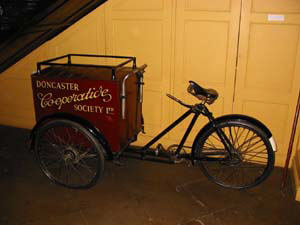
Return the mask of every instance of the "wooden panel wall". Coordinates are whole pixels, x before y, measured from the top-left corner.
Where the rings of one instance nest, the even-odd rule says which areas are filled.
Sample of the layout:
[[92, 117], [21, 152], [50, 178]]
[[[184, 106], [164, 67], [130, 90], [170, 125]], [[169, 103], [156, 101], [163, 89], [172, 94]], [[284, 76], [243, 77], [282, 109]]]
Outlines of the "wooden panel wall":
[[277, 142], [279, 150], [276, 155], [277, 164], [283, 165], [287, 150], [293, 121], [295, 112], [297, 98], [300, 85], [300, 45], [299, 40], [300, 22], [299, 1], [289, 0], [272, 0], [268, 1], [258, 0], [243, 1], [241, 16], [240, 43], [239, 47], [238, 64], [236, 78], [236, 86], [234, 104], [234, 112], [251, 115], [263, 121], [271, 130]]
[[[170, 93], [190, 103], [197, 101], [185, 91], [189, 80], [193, 80], [207, 88], [216, 88], [221, 96], [211, 108], [217, 116], [230, 113], [241, 113], [256, 117], [264, 122], [272, 131], [278, 143], [279, 150], [276, 163], [282, 165], [285, 158], [295, 107], [297, 94], [300, 86], [299, 66], [300, 2], [293, 0], [226, 0], [222, 1], [212, 0], [155, 0], [151, 1], [129, 0], [110, 0], [55, 38], [49, 41], [0, 75], [0, 124], [29, 128], [35, 124], [30, 79], [30, 74], [36, 70], [36, 62], [69, 53], [132, 55], [137, 56], [138, 64], [148, 63], [148, 67], [145, 74], [145, 96], [143, 109], [145, 118], [146, 135], [141, 135], [137, 144], [143, 144], [171, 122], [185, 110], [167, 98], [164, 93]], [[181, 126], [163, 140], [166, 145], [178, 142], [185, 128]], [[283, 15], [283, 21], [269, 21], [270, 14], [280, 19]], [[198, 129], [194, 130], [193, 136], [206, 121], [204, 118], [198, 125]]]
[[[240, 1], [209, 1], [186, 0], [177, 2], [176, 13], [175, 55], [174, 72], [174, 77], [172, 81], [172, 93], [187, 102], [195, 104], [198, 100], [186, 92], [190, 79], [194, 81], [206, 88], [213, 88], [217, 90], [220, 96], [214, 104], [209, 107], [214, 113], [216, 117], [224, 114], [228, 114], [232, 113], [232, 103], [234, 91], [235, 68], [238, 42], [238, 35], [240, 8]], [[174, 119], [187, 110], [176, 103], [172, 104], [172, 118]], [[201, 118], [196, 126], [193, 130], [189, 141], [191, 145], [194, 136], [198, 133], [198, 130], [209, 121], [205, 118]], [[185, 123], [177, 129], [171, 137], [174, 141], [178, 138], [178, 134], [182, 136], [188, 123]]]
[[163, 128], [168, 125], [170, 112], [169, 102], [164, 94], [170, 90], [171, 76], [171, 63], [173, 46], [172, 45], [172, 23], [174, 8], [174, 1], [166, 0], [141, 1], [139, 0], [114, 0], [107, 2], [105, 18], [106, 26], [106, 41], [108, 54], [123, 55], [133, 55], [137, 57], [137, 63], [144, 64], [148, 64], [145, 75], [144, 98], [143, 112], [145, 120], [145, 127], [146, 135], [140, 135], [137, 145], [144, 143], [150, 138], [155, 135]]

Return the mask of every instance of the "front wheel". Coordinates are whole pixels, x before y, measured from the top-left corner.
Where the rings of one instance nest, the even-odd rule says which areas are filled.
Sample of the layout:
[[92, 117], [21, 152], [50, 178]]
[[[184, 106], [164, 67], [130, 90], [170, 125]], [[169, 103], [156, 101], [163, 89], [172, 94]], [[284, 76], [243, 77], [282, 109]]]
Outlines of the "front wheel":
[[62, 119], [58, 119], [47, 122], [38, 129], [35, 140], [35, 153], [41, 169], [48, 178], [54, 182], [69, 188], [87, 188], [93, 186], [102, 175], [104, 170], [104, 155], [103, 157], [104, 148], [89, 131], [79, 124], [72, 121]]
[[[216, 122], [216, 127], [211, 126], [200, 136], [198, 135], [194, 143], [193, 156], [196, 158], [200, 158], [204, 159], [197, 161], [200, 165], [205, 175], [212, 181], [224, 187], [239, 189], [243, 189], [253, 187], [264, 181], [270, 174], [274, 166], [275, 155], [267, 134], [257, 126], [249, 121], [236, 119], [227, 119]], [[216, 129], [223, 132], [226, 136], [232, 148], [232, 152], [230, 156], [216, 131]]]

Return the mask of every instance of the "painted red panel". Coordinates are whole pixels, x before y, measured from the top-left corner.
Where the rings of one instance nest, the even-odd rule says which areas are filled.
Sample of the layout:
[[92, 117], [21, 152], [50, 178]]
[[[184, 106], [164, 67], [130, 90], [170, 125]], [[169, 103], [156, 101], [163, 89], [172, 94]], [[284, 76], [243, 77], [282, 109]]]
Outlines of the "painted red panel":
[[[119, 80], [113, 80], [107, 79], [107, 74], [105, 79], [92, 79], [87, 76], [82, 77], [78, 76], [58, 76], [58, 74], [51, 76], [34, 74], [32, 77], [32, 84], [35, 108], [36, 122], [48, 115], [61, 112], [68, 113], [81, 117], [89, 121], [100, 130], [107, 140], [113, 152], [118, 152], [123, 146], [127, 144], [130, 139], [141, 130], [141, 112], [135, 104], [140, 104], [137, 100], [137, 83], [136, 76], [128, 80], [134, 88], [127, 91], [131, 103], [129, 106], [133, 103], [134, 107], [130, 107], [134, 110], [126, 109], [126, 118], [137, 118], [139, 119], [122, 120], [121, 115], [121, 109], [120, 92], [121, 82], [123, 75], [121, 75]], [[131, 123], [139, 123], [133, 125]], [[134, 92], [132, 96], [131, 92]]]

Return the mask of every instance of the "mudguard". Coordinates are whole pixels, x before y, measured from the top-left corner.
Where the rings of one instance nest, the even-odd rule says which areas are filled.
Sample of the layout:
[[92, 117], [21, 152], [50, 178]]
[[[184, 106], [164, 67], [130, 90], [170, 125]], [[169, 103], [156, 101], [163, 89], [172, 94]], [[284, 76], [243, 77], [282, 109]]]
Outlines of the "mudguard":
[[[226, 115], [219, 117], [214, 120], [215, 123], [222, 122], [226, 120], [236, 120], [247, 121], [252, 123], [258, 127], [265, 132], [269, 140], [272, 147], [273, 151], [276, 151], [277, 149], [275, 141], [270, 130], [260, 121], [252, 117], [244, 115], [238, 114], [228, 114], [230, 115]], [[196, 145], [196, 140], [202, 136], [209, 128], [213, 126], [212, 122], [209, 122], [200, 130], [195, 139], [192, 148], [192, 155], [194, 155], [195, 143]]]
[[80, 117], [72, 115], [73, 114], [63, 113], [56, 113], [44, 117], [38, 121], [31, 131], [30, 136], [31, 141], [30, 148], [31, 150], [34, 149], [35, 139], [36, 133], [39, 128], [43, 125], [50, 120], [59, 119], [64, 119], [72, 121], [78, 123], [87, 129], [103, 146], [105, 150], [107, 155], [107, 159], [113, 159], [113, 155], [111, 151], [110, 147], [104, 136], [101, 134], [99, 130], [88, 121]]

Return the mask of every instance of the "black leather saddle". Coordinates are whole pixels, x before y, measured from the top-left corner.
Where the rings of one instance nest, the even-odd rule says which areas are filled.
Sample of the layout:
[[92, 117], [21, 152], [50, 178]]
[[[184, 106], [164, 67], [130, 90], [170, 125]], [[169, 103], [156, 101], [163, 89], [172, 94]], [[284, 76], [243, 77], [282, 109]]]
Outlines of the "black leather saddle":
[[193, 81], [189, 81], [190, 85], [188, 87], [187, 91], [194, 96], [200, 100], [204, 101], [205, 103], [212, 104], [218, 97], [218, 93], [216, 90], [212, 89], [207, 89], [203, 88], [195, 82]]

